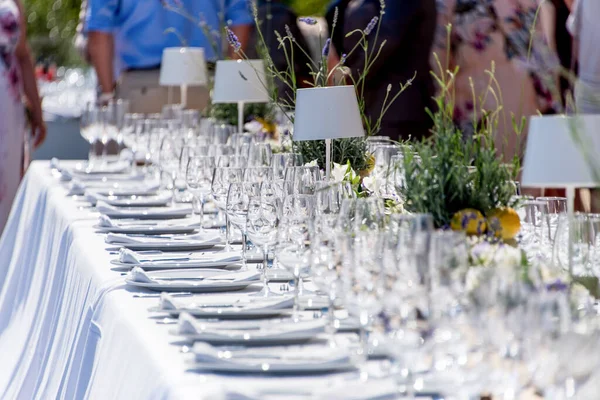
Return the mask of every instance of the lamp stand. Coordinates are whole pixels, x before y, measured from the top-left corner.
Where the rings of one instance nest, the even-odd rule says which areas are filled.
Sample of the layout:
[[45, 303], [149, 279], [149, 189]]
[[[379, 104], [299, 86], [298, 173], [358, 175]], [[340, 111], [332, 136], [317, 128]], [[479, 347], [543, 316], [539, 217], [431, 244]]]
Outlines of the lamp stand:
[[242, 134], [243, 133], [244, 123], [244, 102], [240, 102], [242, 101], [238, 102], [238, 133]]
[[575, 187], [571, 186], [567, 186], [566, 189], [567, 204], [568, 224], [569, 229], [568, 240], [568, 263], [569, 273], [572, 278], [573, 275], [573, 257], [574, 253], [573, 244], [574, 233], [573, 231], [575, 208]]
[[180, 86], [181, 98], [181, 104], [183, 109], [185, 109], [187, 104], [187, 85], [183, 84]]
[[326, 146], [326, 180], [328, 181], [330, 180], [331, 166], [331, 139], [327, 139], [325, 140]]

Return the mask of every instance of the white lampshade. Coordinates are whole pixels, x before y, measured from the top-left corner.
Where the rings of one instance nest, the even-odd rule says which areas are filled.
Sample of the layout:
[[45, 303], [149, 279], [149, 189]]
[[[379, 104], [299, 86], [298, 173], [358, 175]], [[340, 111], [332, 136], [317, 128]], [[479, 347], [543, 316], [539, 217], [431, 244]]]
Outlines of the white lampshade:
[[167, 48], [163, 51], [160, 74], [160, 85], [165, 86], [179, 86], [183, 85], [190, 86], [203, 86], [208, 83], [205, 58], [204, 49], [200, 48], [184, 47], [178, 48]]
[[212, 103], [265, 103], [270, 101], [269, 95], [265, 86], [267, 83], [265, 75], [265, 68], [262, 60], [221, 60], [216, 63], [215, 82], [212, 98]]
[[572, 117], [560, 116], [534, 116], [530, 120], [521, 184], [525, 187], [562, 188], [574, 187], [579, 188], [600, 186], [600, 182], [596, 181], [592, 172], [594, 167], [590, 164], [590, 160], [595, 167], [600, 166], [600, 115], [581, 115]]
[[357, 137], [365, 136], [364, 130], [354, 86], [338, 86], [301, 89], [297, 90], [293, 140], [300, 141]]

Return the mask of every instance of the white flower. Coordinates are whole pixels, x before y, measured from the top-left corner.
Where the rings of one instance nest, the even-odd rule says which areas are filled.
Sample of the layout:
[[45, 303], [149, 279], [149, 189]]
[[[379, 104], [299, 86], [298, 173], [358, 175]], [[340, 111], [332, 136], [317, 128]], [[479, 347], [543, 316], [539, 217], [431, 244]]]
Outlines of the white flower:
[[368, 176], [364, 178], [363, 177], [362, 183], [363, 187], [370, 192], [374, 193], [378, 193], [379, 191], [380, 186], [379, 184], [379, 180], [372, 176]]
[[331, 171], [331, 176], [334, 182], [340, 182], [344, 181], [345, 178], [349, 167], [346, 165], [342, 165], [335, 163], [333, 163], [333, 168]]
[[314, 160], [310, 162], [305, 164], [306, 167], [317, 167], [318, 165], [317, 160]]
[[245, 130], [251, 133], [256, 133], [254, 134], [261, 132], [263, 129], [263, 124], [255, 120], [252, 120], [244, 125]]

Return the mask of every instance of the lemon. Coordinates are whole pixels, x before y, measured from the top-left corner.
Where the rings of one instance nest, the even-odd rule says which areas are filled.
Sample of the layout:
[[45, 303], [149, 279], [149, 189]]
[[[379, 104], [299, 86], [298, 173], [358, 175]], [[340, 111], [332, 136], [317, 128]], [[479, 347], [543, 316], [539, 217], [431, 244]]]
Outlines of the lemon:
[[487, 227], [486, 220], [481, 212], [477, 210], [473, 209], [465, 209], [455, 213], [451, 221], [450, 225], [452, 230], [460, 231], [464, 231], [468, 234], [473, 235], [479, 235], [485, 232]]
[[520, 218], [514, 209], [506, 207], [507, 208], [500, 208], [492, 210], [487, 214], [488, 222], [488, 227], [490, 231], [494, 233], [495, 236], [503, 239], [504, 240], [511, 240], [519, 233], [521, 226]]

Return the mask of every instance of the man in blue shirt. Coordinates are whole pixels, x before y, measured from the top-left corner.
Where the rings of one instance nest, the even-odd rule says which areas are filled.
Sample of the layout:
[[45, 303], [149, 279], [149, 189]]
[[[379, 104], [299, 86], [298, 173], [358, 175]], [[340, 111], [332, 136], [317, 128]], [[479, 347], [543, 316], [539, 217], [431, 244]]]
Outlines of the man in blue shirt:
[[[92, 63], [96, 70], [101, 91], [100, 102], [106, 102], [116, 95], [131, 100], [131, 112], [159, 112], [167, 100], [167, 91], [158, 84], [160, 66], [163, 50], [169, 47], [190, 46], [204, 48], [207, 60], [214, 61], [223, 56], [223, 42], [220, 36], [223, 24], [227, 24], [240, 40], [242, 47], [246, 45], [250, 36], [253, 22], [248, 0], [88, 0], [85, 29], [88, 34], [88, 50]], [[203, 108], [207, 101], [207, 92], [204, 88], [203, 99], [198, 99], [194, 91], [190, 91], [188, 105], [194, 108]], [[210, 37], [205, 36], [205, 32], [209, 32]]]

